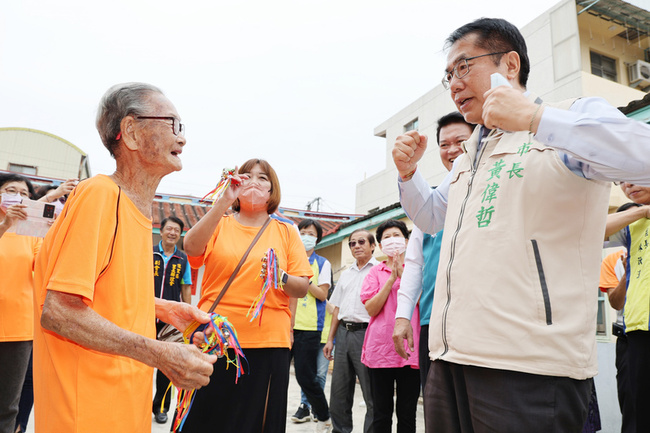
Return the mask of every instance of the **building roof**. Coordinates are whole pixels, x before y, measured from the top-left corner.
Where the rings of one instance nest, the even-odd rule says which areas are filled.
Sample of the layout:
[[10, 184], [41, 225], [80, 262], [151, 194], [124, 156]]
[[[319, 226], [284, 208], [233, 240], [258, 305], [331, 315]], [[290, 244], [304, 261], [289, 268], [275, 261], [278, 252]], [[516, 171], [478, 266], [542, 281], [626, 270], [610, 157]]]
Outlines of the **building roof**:
[[[157, 194], [154, 200], [153, 207], [153, 224], [154, 230], [159, 230], [161, 221], [166, 217], [173, 216], [180, 218], [184, 222], [186, 231], [193, 227], [209, 210], [212, 204], [212, 201], [201, 201], [199, 198], [190, 196], [174, 196], [161, 194]], [[304, 219], [313, 219], [318, 221], [321, 225], [323, 229], [323, 237], [337, 232], [341, 226], [346, 224], [361, 217], [361, 215], [353, 214], [343, 214], [302, 210], [280, 207], [276, 213], [280, 216], [288, 219], [292, 221], [297, 225]], [[227, 214], [232, 212], [230, 209]]]
[[295, 209], [281, 207], [278, 211], [281, 215], [292, 220], [295, 224], [299, 224], [302, 220], [309, 219], [317, 220], [321, 224], [323, 231], [323, 237], [337, 232], [340, 227], [363, 216], [359, 214], [346, 214]]
[[628, 115], [634, 112], [646, 107], [650, 105], [650, 93], [645, 95], [643, 99], [631, 101], [627, 106], [623, 107], [617, 107], [623, 114]]
[[624, 29], [620, 36], [630, 40], [636, 39], [640, 36], [646, 36], [650, 27], [650, 11], [644, 9], [622, 0], [576, 0], [576, 4], [582, 8], [577, 14], [581, 14], [586, 12], [590, 14], [612, 22], [623, 27]]

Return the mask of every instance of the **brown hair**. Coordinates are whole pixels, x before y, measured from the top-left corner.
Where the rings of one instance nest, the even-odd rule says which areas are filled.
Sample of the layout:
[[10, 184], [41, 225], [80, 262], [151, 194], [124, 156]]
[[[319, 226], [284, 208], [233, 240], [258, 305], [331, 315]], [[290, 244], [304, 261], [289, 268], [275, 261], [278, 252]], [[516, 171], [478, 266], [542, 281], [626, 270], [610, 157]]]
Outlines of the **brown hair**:
[[[267, 204], [267, 213], [270, 214], [274, 213], [278, 209], [281, 199], [281, 191], [279, 181], [276, 172], [266, 160], [258, 159], [250, 159], [239, 167], [239, 173], [246, 173], [251, 171], [255, 165], [260, 165], [261, 171], [267, 174], [271, 185], [270, 197]], [[232, 209], [236, 212], [240, 212], [240, 204], [239, 199], [236, 199], [232, 205]]]

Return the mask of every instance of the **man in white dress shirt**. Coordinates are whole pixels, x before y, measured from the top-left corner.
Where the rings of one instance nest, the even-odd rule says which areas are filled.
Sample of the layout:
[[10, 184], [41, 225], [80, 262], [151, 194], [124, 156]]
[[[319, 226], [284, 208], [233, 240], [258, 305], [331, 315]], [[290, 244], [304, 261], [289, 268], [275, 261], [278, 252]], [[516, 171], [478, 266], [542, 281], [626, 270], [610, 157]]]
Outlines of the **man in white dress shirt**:
[[[364, 422], [364, 433], [370, 433], [373, 416], [373, 404], [371, 396], [368, 368], [361, 361], [361, 353], [366, 331], [370, 317], [360, 299], [360, 293], [364, 279], [372, 267], [379, 262], [373, 257], [375, 243], [374, 236], [366, 230], [360, 229], [354, 231], [350, 236], [348, 244], [356, 262], [342, 273], [332, 294], [330, 302], [335, 308], [332, 314], [332, 321], [328, 340], [323, 349], [325, 357], [334, 361], [331, 385], [330, 412], [334, 433], [350, 433], [353, 429], [352, 409], [356, 379], [358, 376], [366, 407], [366, 414]], [[336, 349], [332, 357], [335, 336], [336, 338]]]
[[[607, 181], [622, 180], [650, 186], [650, 126], [628, 119], [601, 98], [586, 98], [551, 104], [527, 92], [526, 85], [530, 67], [524, 39], [516, 27], [504, 20], [482, 18], [459, 28], [447, 38], [448, 54], [443, 83], [466, 121], [479, 125], [465, 145], [466, 153], [455, 160], [452, 171], [434, 191], [416, 169], [428, 139], [414, 131], [398, 137], [392, 154], [400, 177], [401, 204], [418, 227], [431, 234], [445, 227], [429, 331], [430, 369], [425, 390], [425, 417], [429, 431], [444, 432], [477, 431], [582, 432], [597, 366], [595, 335], [597, 303], [595, 297], [610, 187]], [[506, 83], [491, 89], [491, 81]]]
[[[421, 384], [423, 390], [426, 383], [430, 361], [428, 347], [429, 323], [438, 266], [440, 249], [443, 232], [439, 231], [436, 235], [424, 234], [416, 225], [412, 231], [406, 251], [404, 268], [398, 293], [398, 301], [393, 338], [396, 352], [406, 360], [410, 356], [403, 346], [405, 339], [412, 353], [414, 350], [414, 344], [418, 343], [418, 350]], [[462, 143], [471, 136], [474, 126], [466, 122], [460, 112], [454, 111], [438, 119], [437, 136], [440, 158], [445, 168], [450, 172], [454, 160], [463, 153]], [[416, 305], [419, 309], [420, 325], [419, 342], [413, 342], [413, 330], [411, 324], [411, 318]]]

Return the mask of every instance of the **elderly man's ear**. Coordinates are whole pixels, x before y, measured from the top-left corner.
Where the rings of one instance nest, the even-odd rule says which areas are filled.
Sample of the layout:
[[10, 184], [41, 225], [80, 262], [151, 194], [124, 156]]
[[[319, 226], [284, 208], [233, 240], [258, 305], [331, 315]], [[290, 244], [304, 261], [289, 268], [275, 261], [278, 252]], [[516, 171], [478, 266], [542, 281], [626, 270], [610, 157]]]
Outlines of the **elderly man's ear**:
[[121, 123], [122, 141], [128, 150], [134, 151], [138, 149], [138, 144], [137, 140], [138, 136], [137, 132], [138, 128], [136, 128], [136, 119], [131, 116], [127, 116], [122, 119]]

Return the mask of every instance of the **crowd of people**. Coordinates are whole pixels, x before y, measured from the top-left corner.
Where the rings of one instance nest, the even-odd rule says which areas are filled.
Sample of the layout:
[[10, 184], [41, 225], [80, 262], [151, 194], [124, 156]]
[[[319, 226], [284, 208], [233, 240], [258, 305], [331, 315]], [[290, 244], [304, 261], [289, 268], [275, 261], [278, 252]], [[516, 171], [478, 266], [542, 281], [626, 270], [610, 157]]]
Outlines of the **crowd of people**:
[[[353, 432], [352, 406], [356, 381], [360, 383], [365, 405], [364, 433], [415, 433], [417, 399], [423, 394], [426, 432], [579, 432], [599, 429], [593, 377], [597, 374], [595, 287], [600, 287], [621, 315], [616, 324], [618, 387], [624, 432], [650, 432], [650, 415], [643, 409], [648, 401], [650, 346], [650, 271], [647, 267], [650, 224], [650, 126], [627, 118], [601, 98], [578, 98], [555, 103], [542, 100], [526, 88], [530, 66], [523, 35], [507, 20], [482, 18], [458, 28], [446, 40], [447, 64], [442, 81], [459, 111], [439, 118], [436, 136], [442, 163], [450, 173], [433, 190], [418, 167], [427, 147], [429, 137], [412, 130], [397, 137], [392, 154], [397, 171], [401, 205], [416, 227], [410, 233], [403, 221], [385, 220], [374, 233], [360, 228], [349, 234], [348, 243], [354, 263], [341, 273], [334, 288], [331, 263], [315, 251], [324, 234], [318, 221], [306, 219], [297, 226], [275, 215], [282, 197], [277, 173], [267, 161], [255, 158], [244, 161], [203, 219], [187, 231], [178, 249], [185, 224], [174, 216], [161, 221], [161, 243], [152, 245], [152, 201], [161, 178], [182, 168], [180, 156], [185, 145], [184, 127], [174, 106], [157, 87], [135, 82], [111, 86], [100, 102], [96, 123], [102, 141], [117, 163], [115, 172], [79, 182], [73, 179], [43, 194], [48, 203], [67, 195], [65, 206], [43, 240], [10, 232], [11, 227], [27, 216], [20, 199], [38, 198], [28, 179], [17, 175], [0, 176], [0, 265], [6, 284], [0, 298], [0, 433], [25, 431], [25, 411], [29, 415], [29, 369], [31, 363], [36, 432], [111, 431], [151, 431], [150, 406], [156, 423], [168, 421], [170, 383], [180, 389], [196, 389], [190, 410], [178, 431], [285, 432], [291, 358], [304, 399], [291, 419], [296, 423], [314, 418], [316, 432]], [[168, 324], [181, 331], [210, 322], [212, 309], [231, 322], [244, 355], [242, 377], [226, 356], [205, 353], [203, 342], [214, 336], [200, 328], [187, 345], [159, 337]], [[251, 317], [251, 306], [260, 298], [260, 268], [276, 263], [278, 288], [265, 293], [259, 316]], [[608, 217], [610, 183], [617, 182], [633, 204]], [[192, 306], [190, 268], [204, 267], [200, 300]], [[626, 247], [603, 262], [599, 279], [603, 242]], [[333, 361], [329, 402], [325, 393], [328, 364]], [[493, 74], [500, 74], [504, 85], [491, 88]], [[156, 394], [152, 399], [153, 369], [157, 369]], [[377, 246], [385, 260], [375, 260]]]

